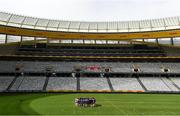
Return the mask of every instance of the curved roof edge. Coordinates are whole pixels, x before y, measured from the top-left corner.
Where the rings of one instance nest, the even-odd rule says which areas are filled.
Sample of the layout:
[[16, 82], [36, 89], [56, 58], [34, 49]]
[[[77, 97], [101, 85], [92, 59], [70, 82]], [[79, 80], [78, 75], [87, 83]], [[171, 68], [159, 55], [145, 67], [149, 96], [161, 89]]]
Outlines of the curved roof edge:
[[0, 25], [10, 26], [15, 27], [31, 29], [44, 30], [50, 31], [69, 32], [76, 32], [95, 33], [113, 33], [132, 32], [142, 32], [166, 30], [175, 29], [180, 29], [180, 17], [172, 17], [157, 19], [148, 20], [130, 21], [123, 21], [117, 22], [119, 21], [109, 22], [89, 22], [73, 21], [53, 20], [38, 18], [25, 16], [8, 13], [2, 12], [0, 12]]

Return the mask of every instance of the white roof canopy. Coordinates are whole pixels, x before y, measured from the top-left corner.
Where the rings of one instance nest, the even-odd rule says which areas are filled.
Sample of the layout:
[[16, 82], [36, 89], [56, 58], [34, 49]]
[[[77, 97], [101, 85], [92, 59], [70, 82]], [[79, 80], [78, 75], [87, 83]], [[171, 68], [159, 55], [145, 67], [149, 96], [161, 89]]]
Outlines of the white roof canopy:
[[33, 29], [38, 29], [54, 31], [58, 31], [77, 32], [85, 32], [92, 33], [90, 32], [97, 33], [109, 33], [114, 32], [112, 33], [129, 32], [137, 32], [148, 31], [161, 30], [176, 29], [180, 29], [180, 17], [173, 17], [158, 19], [149, 20], [131, 21], [111, 22], [89, 22], [71, 21], [53, 20], [36, 18], [23, 16], [19, 15], [12, 14], [1, 12], [0, 13], [0, 24], [2, 25], [18, 27]]

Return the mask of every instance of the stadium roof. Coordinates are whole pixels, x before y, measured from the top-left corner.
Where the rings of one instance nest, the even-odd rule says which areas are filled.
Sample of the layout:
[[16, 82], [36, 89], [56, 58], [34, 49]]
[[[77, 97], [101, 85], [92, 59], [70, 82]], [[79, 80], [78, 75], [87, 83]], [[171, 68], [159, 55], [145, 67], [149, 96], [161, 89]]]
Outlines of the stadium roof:
[[180, 29], [180, 17], [171, 17], [158, 19], [148, 20], [130, 21], [110, 22], [86, 22], [74, 21], [54, 20], [47, 19], [37, 18], [32, 17], [24, 16], [13, 14], [2, 12], [0, 12], [0, 24], [3, 25], [17, 27], [32, 29], [45, 30], [52, 31], [75, 32], [102, 33], [112, 33], [131, 32], [142, 32], [146, 31], [163, 30], [176, 29]]

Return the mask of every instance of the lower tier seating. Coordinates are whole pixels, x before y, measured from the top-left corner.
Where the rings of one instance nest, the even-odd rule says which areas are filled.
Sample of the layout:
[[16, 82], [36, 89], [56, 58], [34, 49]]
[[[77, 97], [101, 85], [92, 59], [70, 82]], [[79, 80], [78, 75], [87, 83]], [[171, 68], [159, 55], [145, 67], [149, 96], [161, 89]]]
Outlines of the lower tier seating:
[[0, 77], [0, 92], [6, 91], [8, 88], [8, 87], [12, 81], [13, 81], [14, 77], [8, 76], [2, 76], [4, 77]]
[[30, 90], [28, 91], [40, 90], [38, 91], [42, 90], [45, 82], [45, 77], [42, 76], [38, 77], [25, 76], [27, 77], [20, 76], [22, 77], [17, 77], [16, 80], [10, 90], [20, 90], [27, 91]]
[[80, 78], [80, 89], [83, 90], [110, 90], [108, 83], [106, 78], [87, 78], [84, 77]]
[[180, 78], [178, 77], [174, 77], [170, 78], [176, 86], [180, 88]]
[[110, 78], [112, 85], [115, 91], [116, 90], [126, 91], [129, 90], [136, 90], [139, 91], [137, 90], [143, 91], [143, 89], [136, 78]]
[[146, 78], [140, 78], [140, 79], [145, 87], [146, 87], [148, 91], [171, 91], [171, 89], [163, 82], [161, 78], [155, 77], [148, 77]]
[[108, 78], [96, 77], [83, 77], [79, 78], [67, 77], [48, 77], [48, 78], [44, 76], [22, 76], [18, 77], [10, 76], [0, 76], [0, 92], [17, 91], [21, 92], [25, 91], [29, 92], [34, 91], [67, 91], [71, 90], [75, 91], [79, 90], [92, 91], [101, 91], [105, 90], [112, 91], [120, 91], [124, 92], [129, 91], [153, 92], [180, 92], [180, 78], [178, 77], [141, 77], [137, 78], [133, 77], [112, 77]]
[[46, 89], [49, 90], [76, 90], [77, 88], [77, 82], [76, 78], [61, 77], [50, 77], [49, 80], [48, 84]]
[[[173, 81], [170, 80], [170, 78], [162, 78], [164, 77], [161, 78], [162, 80], [171, 91], [179, 91], [177, 87], [176, 86]], [[172, 78], [171, 78], [172, 80], [174, 79]], [[180, 83], [180, 80], [179, 81]], [[177, 80], [177, 82], [178, 82], [178, 81]]]

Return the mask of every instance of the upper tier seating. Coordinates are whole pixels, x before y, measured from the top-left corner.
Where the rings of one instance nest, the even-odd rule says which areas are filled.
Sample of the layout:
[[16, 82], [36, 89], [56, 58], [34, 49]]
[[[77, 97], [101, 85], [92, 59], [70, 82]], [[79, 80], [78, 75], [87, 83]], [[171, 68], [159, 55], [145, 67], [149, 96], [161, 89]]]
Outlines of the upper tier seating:
[[153, 57], [160, 56], [165, 56], [165, 53], [160, 47], [156, 46], [138, 45], [116, 45], [112, 46], [103, 45], [99, 46], [91, 45], [75, 45], [77, 46], [69, 45], [56, 45], [56, 46], [49, 44], [48, 45], [44, 44], [40, 46], [38, 44], [35, 48], [24, 45], [21, 45], [18, 50], [17, 53], [18, 54], [30, 55], [34, 55], [53, 56], [115, 56], [113, 57], [122, 56], [140, 56], [138, 57], [145, 56], [155, 56]]

